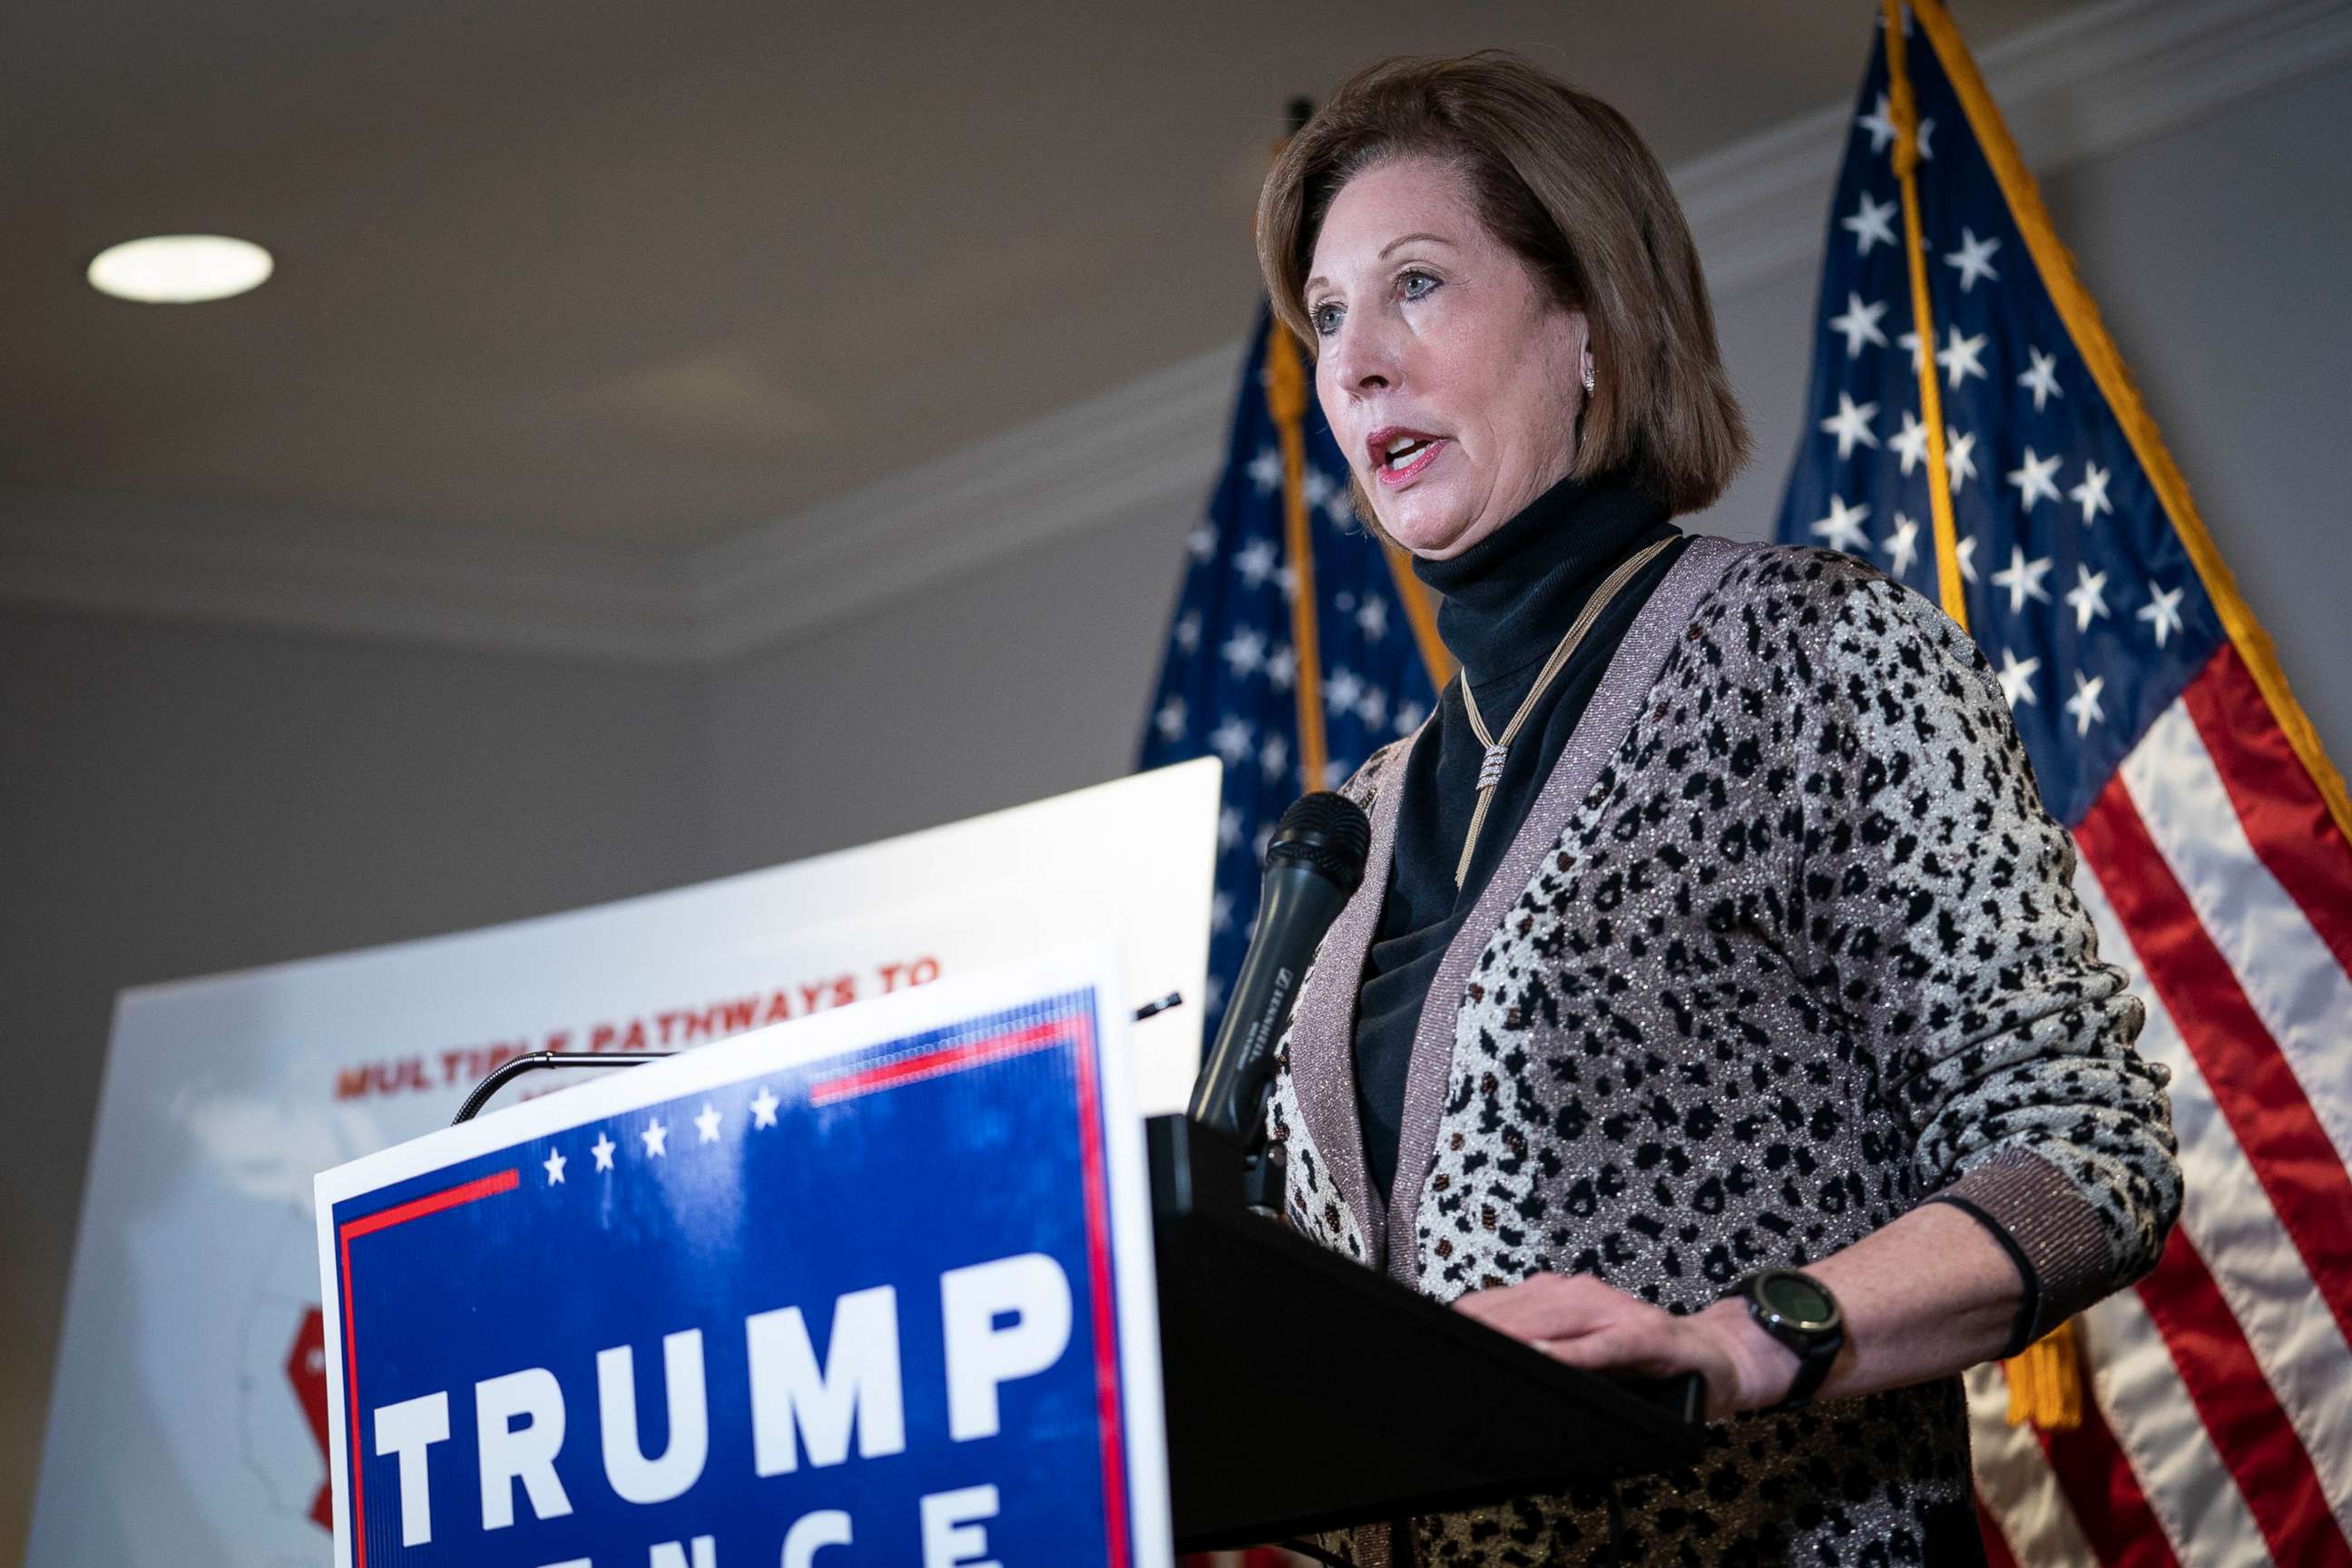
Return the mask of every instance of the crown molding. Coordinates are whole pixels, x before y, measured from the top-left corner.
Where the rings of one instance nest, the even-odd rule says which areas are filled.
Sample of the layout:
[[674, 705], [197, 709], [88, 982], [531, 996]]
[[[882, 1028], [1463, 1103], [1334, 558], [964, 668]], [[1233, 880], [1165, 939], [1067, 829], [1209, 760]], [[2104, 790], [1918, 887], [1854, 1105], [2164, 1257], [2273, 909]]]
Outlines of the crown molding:
[[[1049, 416], [710, 546], [668, 553], [362, 520], [323, 519], [83, 492], [40, 492], [0, 498], [0, 600], [661, 666], [700, 666], [736, 659], [1009, 556], [1151, 508], [1187, 517], [1199, 508], [1219, 468], [1240, 339]], [[2336, 0], [2113, 0], [2010, 37], [1978, 58], [2027, 160], [2043, 175], [2154, 138], [2352, 55], [2352, 10]], [[1670, 171], [1719, 300], [1817, 262], [1852, 110], [1843, 103], [1806, 115]]]

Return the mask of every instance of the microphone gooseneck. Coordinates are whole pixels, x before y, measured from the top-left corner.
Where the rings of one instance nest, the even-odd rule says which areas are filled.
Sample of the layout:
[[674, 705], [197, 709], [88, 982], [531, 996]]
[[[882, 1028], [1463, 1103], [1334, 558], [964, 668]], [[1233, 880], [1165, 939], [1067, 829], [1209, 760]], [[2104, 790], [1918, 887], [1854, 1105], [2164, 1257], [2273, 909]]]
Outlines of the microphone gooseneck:
[[1360, 884], [1370, 845], [1370, 825], [1361, 807], [1337, 793], [1322, 792], [1302, 797], [1284, 813], [1267, 848], [1255, 930], [1212, 1049], [1196, 1082], [1189, 1113], [1195, 1121], [1251, 1142], [1274, 1071], [1273, 1048], [1286, 1026], [1304, 973], [1330, 924]]

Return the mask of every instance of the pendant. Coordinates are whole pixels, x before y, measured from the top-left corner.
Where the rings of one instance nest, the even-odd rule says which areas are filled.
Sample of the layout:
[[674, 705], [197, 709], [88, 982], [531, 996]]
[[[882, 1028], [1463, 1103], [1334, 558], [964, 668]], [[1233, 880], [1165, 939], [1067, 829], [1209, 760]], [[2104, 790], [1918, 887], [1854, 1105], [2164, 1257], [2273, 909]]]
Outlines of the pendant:
[[1496, 744], [1486, 747], [1481, 766], [1476, 787], [1481, 792], [1488, 791], [1496, 786], [1501, 776], [1507, 753], [1507, 746]]

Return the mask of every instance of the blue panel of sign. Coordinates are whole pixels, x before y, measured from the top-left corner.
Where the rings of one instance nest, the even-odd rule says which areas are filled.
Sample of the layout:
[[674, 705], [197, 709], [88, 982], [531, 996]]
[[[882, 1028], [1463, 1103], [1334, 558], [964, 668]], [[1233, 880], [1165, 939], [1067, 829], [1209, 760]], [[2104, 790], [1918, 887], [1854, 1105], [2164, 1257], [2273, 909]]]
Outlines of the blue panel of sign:
[[1087, 986], [810, 1059], [770, 1054], [763, 1070], [627, 1105], [564, 1124], [558, 1095], [497, 1119], [548, 1130], [333, 1202], [322, 1229], [338, 1307], [341, 1530], [357, 1568], [443, 1565], [856, 1568], [861, 1564], [1118, 1564], [1164, 1560], [1164, 1543], [1137, 1551], [1129, 1386], [1119, 1352], [1120, 1301], [1097, 988]]

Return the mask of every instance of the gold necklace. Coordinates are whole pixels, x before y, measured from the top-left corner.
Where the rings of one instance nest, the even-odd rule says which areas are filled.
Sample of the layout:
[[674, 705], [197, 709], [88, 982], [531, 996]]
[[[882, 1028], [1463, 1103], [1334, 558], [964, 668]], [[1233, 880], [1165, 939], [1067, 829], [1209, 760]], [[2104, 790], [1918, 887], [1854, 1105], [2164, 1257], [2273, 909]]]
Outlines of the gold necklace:
[[1477, 800], [1454, 879], [1460, 889], [1500, 779], [1508, 748], [1551, 681], [1557, 677], [1606, 605], [1634, 574], [1678, 536], [1671, 535], [1656, 542], [1625, 561], [1600, 585], [1539, 671], [1533, 686], [1498, 737], [1489, 736], [1465, 670], [1462, 681], [1463, 700], [1473, 732], [1485, 750], [1477, 782]]

